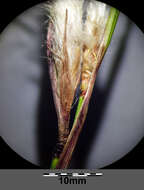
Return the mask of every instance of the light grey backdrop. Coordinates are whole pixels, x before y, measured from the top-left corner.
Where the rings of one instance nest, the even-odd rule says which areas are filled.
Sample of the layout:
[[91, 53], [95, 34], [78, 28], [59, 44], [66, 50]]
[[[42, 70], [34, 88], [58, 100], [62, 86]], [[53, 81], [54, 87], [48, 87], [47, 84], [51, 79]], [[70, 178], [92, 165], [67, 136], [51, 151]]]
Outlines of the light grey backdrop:
[[[144, 136], [144, 116], [143, 118], [144, 109], [144, 38], [143, 34], [134, 23], [121, 13], [109, 48], [104, 59], [97, 78], [93, 95], [91, 102], [90, 109], [86, 123], [84, 127], [84, 131], [78, 143], [78, 149], [73, 158], [71, 167], [77, 167], [75, 159], [80, 163], [85, 155], [84, 168], [100, 168], [108, 165], [116, 161], [124, 156], [136, 146]], [[56, 128], [54, 120], [55, 116], [51, 117], [50, 113], [51, 111], [47, 102], [43, 101], [43, 110], [45, 110], [45, 117], [39, 120], [39, 100], [42, 98], [41, 93], [46, 93], [46, 95], [50, 93], [45, 91], [50, 87], [41, 92], [41, 88], [43, 81], [43, 73], [48, 74], [45, 57], [41, 54], [44, 43], [43, 38], [44, 10], [38, 5], [27, 11], [15, 19], [3, 32], [0, 36], [0, 134], [8, 145], [22, 157], [35, 164], [43, 164], [42, 158], [46, 159], [50, 156], [46, 152], [46, 146], [48, 151], [52, 150], [55, 141], [50, 138], [52, 130], [53, 139]], [[48, 122], [44, 129], [47, 134], [41, 135], [45, 120]], [[49, 101], [48, 96], [44, 99]], [[40, 143], [37, 141], [43, 141], [44, 138], [44, 142]], [[81, 151], [81, 155], [77, 154]], [[43, 158], [40, 154], [44, 154]], [[42, 147], [45, 147], [41, 152]], [[46, 81], [45, 83], [49, 85]]]

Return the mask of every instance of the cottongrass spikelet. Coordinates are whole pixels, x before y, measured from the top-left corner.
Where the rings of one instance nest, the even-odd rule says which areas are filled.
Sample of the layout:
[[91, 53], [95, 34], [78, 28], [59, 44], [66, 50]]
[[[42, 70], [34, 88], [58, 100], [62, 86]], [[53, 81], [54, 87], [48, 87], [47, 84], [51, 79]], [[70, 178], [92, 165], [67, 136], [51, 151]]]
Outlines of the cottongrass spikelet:
[[70, 116], [70, 112], [76, 90], [80, 80], [81, 72], [81, 65], [82, 57], [81, 59], [82, 43], [82, 29], [83, 25], [82, 18], [82, 12], [83, 0], [57, 0], [52, 3], [47, 5], [49, 13], [49, 26], [48, 30], [47, 39], [48, 56], [52, 55], [52, 63], [49, 64], [50, 73], [51, 77], [53, 92], [58, 119], [59, 127], [59, 144], [62, 149], [66, 141], [69, 131], [68, 127], [69, 123]]
[[[96, 76], [104, 55], [109, 44], [116, 22], [118, 14], [117, 10], [103, 3], [93, 0], [53, 0], [53, 2], [45, 4], [48, 11], [49, 23], [47, 35], [47, 54], [49, 58], [49, 70], [53, 92], [53, 94], [58, 120], [58, 125], [59, 135], [57, 151], [56, 151], [54, 163], [54, 167], [61, 168], [66, 168], [71, 158], [71, 156], [77, 141], [86, 117], [87, 112], [90, 99], [95, 81]], [[81, 91], [80, 93], [79, 102], [75, 118], [72, 129], [69, 135], [69, 127], [70, 113], [76, 90], [79, 84]], [[55, 160], [60, 160], [56, 166]]]
[[118, 16], [118, 12], [117, 10], [102, 3], [93, 0], [89, 0], [87, 5], [86, 16], [83, 29], [84, 32], [83, 37], [82, 59], [81, 80], [81, 92], [77, 109], [75, 117], [72, 128], [68, 137], [66, 143], [58, 161], [56, 168], [67, 168], [70, 161], [79, 136], [83, 126], [87, 114], [89, 103], [94, 85], [97, 73], [103, 58], [112, 36]]
[[104, 44], [102, 42], [104, 35], [106, 24], [109, 12], [109, 7], [105, 4], [94, 0], [90, 0], [87, 7], [87, 13], [86, 20], [84, 26], [84, 30], [85, 36], [83, 44], [83, 60], [82, 75], [82, 79], [81, 88], [83, 95], [86, 93], [89, 83], [89, 81], [91, 77], [95, 67], [96, 67], [98, 62], [98, 58], [99, 52]]

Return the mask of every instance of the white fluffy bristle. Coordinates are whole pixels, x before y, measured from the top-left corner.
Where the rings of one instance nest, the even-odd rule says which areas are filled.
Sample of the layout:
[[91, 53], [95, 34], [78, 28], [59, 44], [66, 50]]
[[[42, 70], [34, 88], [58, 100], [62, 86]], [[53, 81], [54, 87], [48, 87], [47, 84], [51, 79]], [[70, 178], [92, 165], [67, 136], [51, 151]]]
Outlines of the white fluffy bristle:
[[94, 0], [90, 0], [86, 1], [88, 2], [86, 13], [86, 20], [84, 24], [82, 17], [83, 17], [83, 8], [84, 0], [55, 0], [52, 4], [48, 5], [48, 7], [50, 14], [50, 19], [54, 26], [54, 39], [53, 48], [58, 55], [61, 56], [62, 52], [64, 34], [66, 11], [66, 9], [68, 14], [67, 25], [67, 48], [69, 59], [69, 63], [70, 67], [73, 62], [75, 49], [78, 47], [82, 47], [82, 44], [86, 44], [89, 48], [93, 48], [96, 43], [100, 43], [102, 37], [104, 32], [105, 27], [109, 12], [109, 7], [105, 4]]
[[[50, 8], [50, 11], [51, 19], [54, 24], [55, 31], [54, 34], [55, 41], [59, 44], [59, 47], [62, 47], [63, 44], [64, 30], [65, 25], [66, 9], [68, 14], [67, 27], [67, 47], [70, 60], [73, 58], [73, 50], [79, 45], [80, 47], [82, 35], [82, 12], [83, 0], [56, 0], [52, 5]], [[57, 52], [57, 47], [55, 47], [56, 49]], [[72, 59], [70, 62], [71, 65]]]
[[93, 44], [97, 42], [98, 43], [100, 43], [102, 35], [103, 35], [105, 27], [109, 12], [109, 8], [106, 4], [93, 0], [89, 0], [89, 3], [87, 9], [87, 18], [85, 24], [85, 42], [89, 47], [93, 47]]

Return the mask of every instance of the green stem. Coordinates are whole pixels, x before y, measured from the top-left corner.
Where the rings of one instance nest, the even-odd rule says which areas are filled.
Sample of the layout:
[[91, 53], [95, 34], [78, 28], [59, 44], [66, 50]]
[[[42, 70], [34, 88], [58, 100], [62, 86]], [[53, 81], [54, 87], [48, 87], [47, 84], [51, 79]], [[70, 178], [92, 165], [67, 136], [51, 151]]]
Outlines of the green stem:
[[119, 11], [116, 9], [112, 7], [111, 6], [110, 12], [106, 26], [105, 37], [105, 52], [108, 47], [111, 41], [112, 36], [116, 25], [119, 14]]
[[83, 103], [84, 99], [84, 98], [85, 97], [81, 96], [80, 95], [77, 108], [75, 116], [74, 121], [75, 122], [77, 118]]
[[53, 158], [51, 164], [50, 169], [55, 169], [57, 164], [59, 160], [59, 158]]

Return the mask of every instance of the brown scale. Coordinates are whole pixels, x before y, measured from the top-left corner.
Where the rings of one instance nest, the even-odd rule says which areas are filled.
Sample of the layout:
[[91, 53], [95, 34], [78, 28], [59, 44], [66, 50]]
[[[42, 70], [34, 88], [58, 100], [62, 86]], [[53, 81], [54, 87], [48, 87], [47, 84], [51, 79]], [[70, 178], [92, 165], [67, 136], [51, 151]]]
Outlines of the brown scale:
[[96, 48], [90, 49], [85, 45], [83, 47], [83, 58], [82, 73], [81, 78], [82, 80], [81, 85], [81, 89], [82, 95], [85, 95], [86, 92], [88, 87], [89, 82], [92, 72], [96, 65], [96, 56], [95, 52]]

